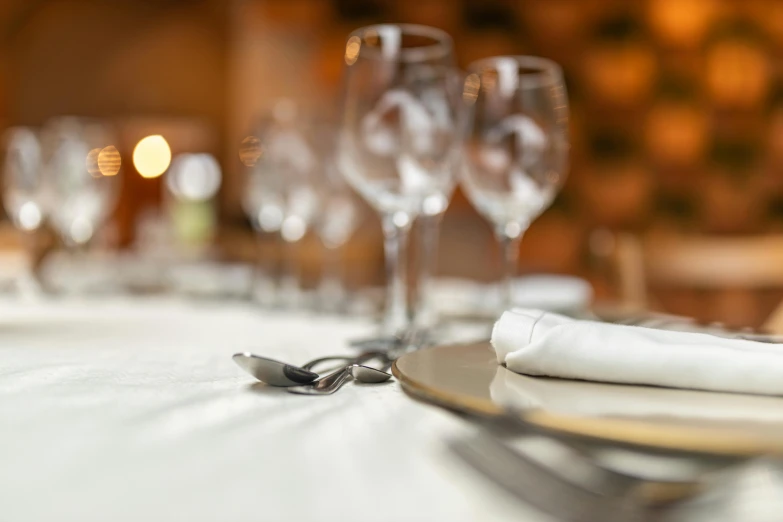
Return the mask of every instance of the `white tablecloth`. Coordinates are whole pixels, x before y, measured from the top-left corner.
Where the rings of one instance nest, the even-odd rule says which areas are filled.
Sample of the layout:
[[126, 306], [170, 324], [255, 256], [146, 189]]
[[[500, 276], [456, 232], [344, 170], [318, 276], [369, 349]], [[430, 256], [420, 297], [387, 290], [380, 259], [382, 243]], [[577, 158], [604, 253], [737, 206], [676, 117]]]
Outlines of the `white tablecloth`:
[[443, 441], [471, 430], [465, 420], [407, 397], [396, 382], [375, 386], [350, 385], [331, 397], [298, 396], [257, 385], [230, 360], [233, 352], [250, 350], [298, 363], [318, 355], [345, 352], [344, 340], [373, 332], [367, 321], [266, 313], [249, 304], [195, 303], [158, 299], [138, 301], [72, 301], [37, 303], [0, 302], [0, 522], [95, 521], [303, 521], [362, 520], [387, 521], [549, 521], [553, 519], [523, 505], [470, 471], [448, 452]]

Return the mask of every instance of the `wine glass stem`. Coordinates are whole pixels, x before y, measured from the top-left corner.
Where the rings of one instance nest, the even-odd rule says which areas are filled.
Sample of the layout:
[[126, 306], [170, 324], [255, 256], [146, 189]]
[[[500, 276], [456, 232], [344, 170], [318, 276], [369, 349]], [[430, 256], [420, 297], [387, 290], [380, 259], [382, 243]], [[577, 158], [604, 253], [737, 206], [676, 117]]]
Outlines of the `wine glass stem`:
[[417, 326], [425, 329], [431, 327], [434, 320], [430, 299], [430, 285], [437, 266], [437, 257], [440, 226], [442, 219], [442, 214], [424, 215], [420, 217], [420, 249], [417, 294], [414, 311], [414, 321]]
[[43, 293], [38, 276], [38, 271], [37, 269], [40, 244], [40, 229], [30, 231], [22, 231], [22, 240], [24, 245], [25, 261], [25, 272], [20, 282], [21, 292], [25, 297], [38, 297]]
[[283, 273], [281, 281], [281, 298], [285, 307], [292, 308], [296, 308], [301, 305], [301, 290], [300, 285], [301, 269], [299, 255], [299, 241], [286, 241], [284, 238], [283, 269]]
[[[260, 231], [255, 231], [256, 251], [256, 256], [251, 289], [251, 296], [260, 303], [266, 305], [272, 304], [277, 297], [277, 266], [278, 262], [276, 258], [270, 260], [267, 254], [265, 233]], [[273, 251], [278, 252], [279, 248]], [[283, 239], [277, 239], [279, 242]]]
[[323, 258], [321, 280], [319, 286], [319, 294], [321, 309], [327, 311], [341, 310], [344, 304], [345, 296], [345, 290], [342, 277], [343, 277], [342, 252], [340, 247], [324, 246], [323, 251]]
[[400, 213], [389, 213], [382, 216], [382, 223], [384, 235], [384, 245], [387, 276], [387, 293], [384, 326], [385, 333], [396, 335], [405, 333], [409, 326], [407, 299], [407, 282], [406, 273], [407, 255], [406, 255], [411, 224], [410, 216]]
[[519, 251], [521, 239], [523, 234], [510, 235], [502, 228], [496, 232], [496, 237], [502, 248], [503, 260], [502, 299], [501, 305], [503, 310], [509, 310], [513, 305], [513, 282], [516, 275], [519, 256]]

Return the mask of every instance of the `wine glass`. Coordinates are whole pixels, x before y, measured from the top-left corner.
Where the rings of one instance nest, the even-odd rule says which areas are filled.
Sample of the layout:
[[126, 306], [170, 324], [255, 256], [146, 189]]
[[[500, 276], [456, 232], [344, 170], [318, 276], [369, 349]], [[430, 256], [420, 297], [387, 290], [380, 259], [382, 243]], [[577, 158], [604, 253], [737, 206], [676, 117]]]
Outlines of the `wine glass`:
[[115, 145], [114, 137], [106, 124], [99, 122], [68, 117], [53, 120], [44, 131], [52, 151], [45, 168], [46, 181], [52, 196], [51, 222], [66, 246], [72, 249], [85, 248], [109, 217], [117, 204], [120, 186], [121, 157]]
[[121, 158], [113, 135], [106, 124], [98, 121], [66, 117], [51, 120], [41, 129], [40, 138], [42, 152], [41, 180], [46, 202], [48, 222], [65, 247], [65, 253], [48, 255], [40, 267], [41, 278], [50, 290], [79, 293], [93, 290], [108, 291], [118, 290], [117, 264], [106, 262], [106, 257], [87, 256], [88, 247], [101, 232], [101, 239], [111, 242], [114, 236], [101, 230], [116, 206], [120, 184]]
[[23, 233], [29, 263], [26, 275], [19, 280], [22, 290], [29, 289], [33, 294], [39, 291], [33, 269], [36, 246], [35, 235], [44, 221], [47, 208], [46, 188], [42, 178], [43, 151], [37, 130], [27, 127], [16, 127], [8, 130], [6, 134], [6, 153], [3, 168], [3, 205], [15, 227]]
[[66, 249], [65, 255], [53, 257], [42, 269], [44, 278], [55, 288], [66, 293], [102, 292], [117, 290], [117, 265], [88, 255], [88, 248], [108, 220], [118, 201], [120, 187], [121, 157], [113, 134], [107, 124], [99, 121], [69, 117], [63, 117], [49, 121], [42, 131], [42, 141], [47, 158], [44, 169], [45, 184], [50, 198], [49, 220], [54, 230], [60, 237]]
[[340, 174], [335, 161], [336, 125], [331, 121], [323, 119], [314, 119], [310, 121], [308, 134], [316, 159], [316, 182], [319, 201], [318, 216], [314, 224], [314, 229], [324, 248], [324, 257], [319, 288], [320, 307], [324, 310], [341, 310], [345, 302], [345, 287], [343, 283], [343, 265], [339, 250], [347, 243], [358, 227], [362, 218], [362, 209], [356, 195]]
[[300, 300], [298, 246], [309, 230], [317, 214], [318, 200], [314, 180], [316, 173], [316, 163], [315, 156], [298, 121], [296, 104], [290, 100], [280, 100], [275, 105], [270, 115], [262, 120], [258, 130], [259, 145], [262, 151], [248, 175], [243, 205], [255, 227], [264, 232], [277, 232], [285, 247], [281, 290], [286, 304], [293, 306], [298, 305]]
[[277, 274], [279, 270], [279, 260], [271, 267], [272, 274], [270, 278], [265, 277], [262, 265], [263, 257], [263, 236], [274, 235], [278, 238], [285, 215], [285, 197], [282, 180], [276, 173], [273, 163], [265, 152], [266, 134], [270, 125], [268, 120], [264, 119], [255, 131], [256, 136], [249, 136], [243, 143], [243, 147], [248, 150], [239, 154], [247, 168], [242, 199], [242, 207], [249, 219], [258, 239], [258, 261], [254, 287], [257, 296], [262, 304], [274, 304], [277, 299]]
[[36, 231], [43, 222], [44, 214], [44, 195], [42, 179], [42, 154], [41, 145], [36, 131], [30, 128], [23, 127], [11, 128], [7, 133], [6, 155], [4, 164], [3, 203], [16, 228], [28, 232]]
[[513, 279], [516, 269], [521, 237], [532, 221], [549, 206], [564, 181], [568, 166], [569, 139], [568, 132], [568, 101], [561, 68], [554, 62], [543, 58], [527, 56], [504, 56], [485, 59], [471, 64], [465, 81], [463, 94], [467, 106], [462, 183], [468, 198], [476, 208], [494, 226], [494, 232], [504, 251], [504, 307], [513, 305]]
[[[460, 166], [459, 149], [455, 149], [453, 159], [444, 166], [452, 168], [453, 176], [441, 176], [441, 186], [424, 199], [418, 219], [419, 247], [416, 296], [413, 313], [413, 322], [423, 339], [431, 339], [432, 329], [436, 327], [437, 319], [436, 310], [430, 300], [432, 293], [430, 287], [437, 265], [440, 227], [456, 184], [457, 173]], [[448, 87], [445, 93], [450, 99], [449, 103], [460, 105], [465, 74], [457, 68], [441, 70]], [[464, 111], [460, 110], [456, 115], [455, 127], [461, 134], [464, 126]]]
[[384, 236], [387, 271], [387, 300], [383, 328], [386, 334], [409, 334], [411, 325], [407, 301], [407, 281], [405, 271], [405, 259], [409, 233], [412, 223], [426, 205], [447, 201], [453, 177], [453, 166], [459, 151], [457, 117], [460, 110], [460, 99], [451, 92], [451, 73], [454, 60], [452, 40], [445, 32], [427, 26], [386, 24], [365, 27], [353, 32], [348, 39], [345, 52], [343, 122], [338, 145], [338, 166], [349, 184], [380, 214]]

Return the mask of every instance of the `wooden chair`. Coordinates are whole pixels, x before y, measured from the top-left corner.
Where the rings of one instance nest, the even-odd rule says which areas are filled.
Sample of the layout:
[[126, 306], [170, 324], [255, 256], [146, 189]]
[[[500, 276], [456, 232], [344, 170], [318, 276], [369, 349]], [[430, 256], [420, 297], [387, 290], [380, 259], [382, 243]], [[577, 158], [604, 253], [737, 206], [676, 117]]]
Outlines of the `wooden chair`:
[[[619, 234], [615, 239], [612, 255], [621, 301], [629, 309], [653, 309], [660, 308], [649, 292], [650, 287], [685, 288], [710, 291], [734, 291], [735, 300], [730, 306], [738, 310], [751, 301], [753, 291], [772, 289], [783, 289], [783, 236], [721, 237], [708, 236], [652, 235], [642, 238], [628, 234]], [[767, 318], [761, 327], [783, 334], [783, 302]]]

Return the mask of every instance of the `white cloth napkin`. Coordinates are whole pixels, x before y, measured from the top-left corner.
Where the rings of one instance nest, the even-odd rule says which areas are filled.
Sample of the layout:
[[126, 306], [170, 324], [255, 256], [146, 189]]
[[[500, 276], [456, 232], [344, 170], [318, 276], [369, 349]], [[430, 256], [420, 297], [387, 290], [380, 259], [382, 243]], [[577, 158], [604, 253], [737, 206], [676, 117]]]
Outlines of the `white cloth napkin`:
[[654, 385], [668, 387], [783, 396], [783, 345], [720, 338], [709, 334], [671, 331], [572, 319], [553, 313], [530, 309], [514, 309], [504, 313], [494, 326], [491, 341], [499, 361], [512, 371], [522, 374], [618, 383]]

